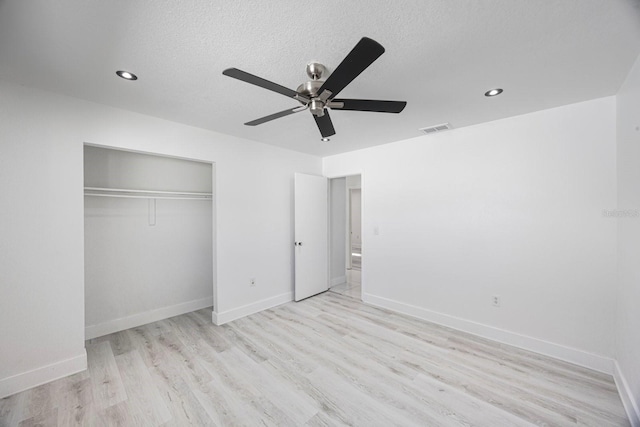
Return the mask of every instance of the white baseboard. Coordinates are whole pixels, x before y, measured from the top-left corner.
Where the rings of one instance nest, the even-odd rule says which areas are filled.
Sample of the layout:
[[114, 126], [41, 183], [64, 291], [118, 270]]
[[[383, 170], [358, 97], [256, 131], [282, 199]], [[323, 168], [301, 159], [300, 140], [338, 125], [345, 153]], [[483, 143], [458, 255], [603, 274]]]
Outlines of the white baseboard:
[[614, 379], [627, 415], [633, 427], [640, 427], [640, 407], [639, 409], [640, 396], [633, 396], [631, 389], [623, 374], [617, 361], [614, 361]]
[[365, 303], [394, 311], [434, 323], [523, 349], [565, 361], [601, 372], [612, 375], [614, 370], [613, 365], [613, 359], [573, 348], [527, 336], [460, 318], [440, 313], [394, 300], [389, 299], [369, 294], [363, 294], [362, 298]]
[[272, 297], [226, 311], [217, 313], [213, 311], [212, 318], [213, 323], [217, 325], [221, 325], [240, 318], [289, 302], [293, 300], [293, 292], [290, 292]]
[[85, 338], [86, 340], [102, 336], [116, 332], [140, 326], [146, 324], [198, 310], [213, 306], [213, 296], [169, 306], [140, 313], [98, 324], [85, 327]]
[[84, 349], [80, 355], [29, 371], [6, 378], [0, 380], [0, 399], [20, 392], [58, 379], [70, 375], [83, 371], [87, 369], [87, 355]]
[[341, 284], [346, 283], [347, 279], [345, 275], [331, 279], [330, 284], [331, 287], [336, 286]]

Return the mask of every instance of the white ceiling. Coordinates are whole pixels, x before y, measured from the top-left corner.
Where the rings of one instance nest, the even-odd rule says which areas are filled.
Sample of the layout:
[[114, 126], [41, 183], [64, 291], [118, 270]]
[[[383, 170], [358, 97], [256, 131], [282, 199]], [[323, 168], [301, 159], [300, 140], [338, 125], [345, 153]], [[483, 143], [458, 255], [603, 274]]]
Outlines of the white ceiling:
[[[557, 106], [615, 94], [640, 51], [640, 0], [321, 0], [233, 1], [199, 0], [183, 1], [131, 0], [0, 0], [0, 78], [289, 149], [324, 156], [418, 136], [420, 127], [449, 122], [456, 128]], [[255, 127], [246, 127], [242, 123], [298, 105], [292, 99], [221, 75], [225, 68], [236, 67], [293, 89], [306, 80], [305, 65], [315, 59], [333, 70], [363, 35], [374, 39], [386, 47], [386, 52], [339, 95], [345, 98], [407, 100], [407, 107], [400, 115], [333, 110], [331, 114], [337, 133], [327, 144], [322, 142], [310, 112], [303, 112]], [[124, 81], [114, 74], [121, 68], [138, 74], [137, 82]], [[504, 88], [503, 95], [486, 99], [484, 91], [496, 87]]]

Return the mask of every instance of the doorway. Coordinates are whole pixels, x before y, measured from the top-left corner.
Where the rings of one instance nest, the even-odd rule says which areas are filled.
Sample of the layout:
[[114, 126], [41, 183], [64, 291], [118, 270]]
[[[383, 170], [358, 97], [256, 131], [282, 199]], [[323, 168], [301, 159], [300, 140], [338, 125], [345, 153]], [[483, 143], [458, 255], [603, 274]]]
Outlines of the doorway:
[[330, 291], [361, 300], [362, 296], [362, 281], [361, 276], [363, 257], [362, 220], [362, 187], [360, 174], [331, 179], [329, 188], [330, 212], [329, 224], [330, 232]]

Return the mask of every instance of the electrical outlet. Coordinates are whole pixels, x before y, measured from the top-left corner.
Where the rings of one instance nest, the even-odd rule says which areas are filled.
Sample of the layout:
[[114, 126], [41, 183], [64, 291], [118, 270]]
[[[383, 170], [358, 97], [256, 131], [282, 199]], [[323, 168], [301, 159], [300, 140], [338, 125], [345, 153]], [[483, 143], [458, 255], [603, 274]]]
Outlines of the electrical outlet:
[[256, 285], [256, 279], [254, 278], [250, 278], [249, 281], [250, 287], [255, 287]]
[[492, 305], [495, 307], [500, 307], [501, 303], [501, 297], [497, 295], [493, 295], [492, 300]]

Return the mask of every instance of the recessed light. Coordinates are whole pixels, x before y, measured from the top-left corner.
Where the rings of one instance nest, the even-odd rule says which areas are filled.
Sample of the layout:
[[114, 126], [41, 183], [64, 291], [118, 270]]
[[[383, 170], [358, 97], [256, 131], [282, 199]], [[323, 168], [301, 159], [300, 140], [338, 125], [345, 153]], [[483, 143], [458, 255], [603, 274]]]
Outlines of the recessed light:
[[331, 140], [328, 138], [324, 137], [320, 139], [322, 140], [320, 141], [324, 142], [328, 142]]
[[503, 89], [497, 88], [493, 89], [492, 89], [486, 92], [485, 95], [487, 97], [491, 97], [499, 95], [503, 92]]
[[120, 71], [116, 71], [116, 74], [120, 77], [127, 80], [137, 80], [138, 77], [134, 74], [130, 72], [126, 71], [118, 70]]

